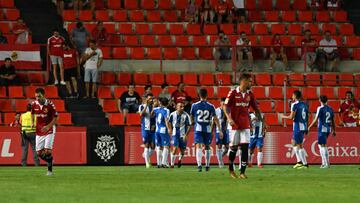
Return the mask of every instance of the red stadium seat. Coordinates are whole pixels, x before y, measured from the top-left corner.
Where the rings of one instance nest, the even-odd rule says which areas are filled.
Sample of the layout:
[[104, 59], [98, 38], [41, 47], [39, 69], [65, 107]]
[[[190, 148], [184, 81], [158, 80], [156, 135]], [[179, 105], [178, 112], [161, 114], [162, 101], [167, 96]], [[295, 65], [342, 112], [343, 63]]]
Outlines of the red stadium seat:
[[360, 87], [356, 87], [358, 88], [355, 88], [355, 90], [354, 94], [355, 98], [360, 98]]
[[108, 2], [108, 8], [110, 9], [117, 10], [121, 9], [121, 1], [117, 0], [110, 0], [106, 1]]
[[192, 45], [197, 46], [207, 45], [207, 41], [206, 36], [193, 36], [192, 43]]
[[330, 99], [334, 99], [336, 98], [334, 92], [334, 88], [330, 87], [321, 87], [320, 90], [320, 95], [325, 95]]
[[124, 0], [124, 8], [127, 9], [137, 9], [139, 8], [138, 1], [130, 0]]
[[54, 104], [57, 111], [60, 112], [66, 112], [65, 105], [65, 104], [64, 100], [59, 99], [55, 99], [51, 101], [54, 103], [52, 104]]
[[115, 24], [113, 23], [104, 23], [103, 25], [106, 30], [108, 33], [113, 33], [111, 34], [116, 33], [115, 28]]
[[190, 96], [192, 98], [198, 98], [198, 94], [197, 87], [195, 86], [185, 86], [185, 92], [187, 92], [188, 96]]
[[337, 112], [340, 108], [340, 104], [341, 106], [340, 100], [330, 100], [329, 102], [328, 100], [328, 105], [335, 111], [333, 112]]
[[259, 103], [259, 107], [262, 112], [266, 113], [273, 112], [272, 106], [272, 102], [270, 101], [260, 101]]
[[171, 35], [183, 35], [184, 33], [184, 28], [183, 24], [170, 24], [170, 28], [169, 31]]
[[229, 35], [234, 34], [234, 24], [221, 24], [220, 26], [220, 30], [222, 30], [225, 34]]
[[126, 124], [129, 125], [139, 125], [141, 121], [140, 115], [136, 113], [130, 113], [132, 114], [128, 114], [126, 120]]
[[187, 73], [183, 74], [183, 83], [185, 83], [187, 85], [198, 85], [198, 75], [195, 73]]
[[168, 11], [164, 11], [164, 21], [171, 22], [177, 22], [178, 20], [177, 11], [175, 10], [166, 10]]
[[19, 17], [20, 19], [20, 14], [19, 10], [15, 9], [4, 9], [4, 13], [6, 17], [7, 20], [10, 21], [16, 21]]
[[216, 82], [217, 85], [231, 85], [232, 83], [231, 74], [225, 73], [218, 73], [220, 74], [215, 74]]
[[175, 39], [176, 43], [175, 41], [175, 45], [180, 46], [188, 46], [189, 44], [189, 40], [188, 36], [180, 35], [181, 36], [176, 36]]
[[160, 9], [164, 9], [162, 10], [166, 9], [170, 9], [174, 6], [173, 5], [171, 0], [158, 0], [158, 8]]
[[257, 6], [256, 1], [250, 0], [245, 0], [245, 9], [248, 10], [253, 10], [257, 9]]
[[0, 7], [3, 8], [15, 8], [14, 0], [1, 0], [0, 3]]
[[114, 10], [113, 13], [113, 20], [116, 22], [125, 22], [129, 21], [127, 19], [127, 10]]
[[156, 3], [155, 5], [155, 0], [141, 0], [141, 8], [148, 10], [155, 9]]
[[207, 90], [208, 98], [210, 99], [214, 99], [215, 97], [214, 91], [214, 87], [212, 86], [208, 86], [210, 87], [200, 87], [206, 89]]
[[29, 100], [17, 99], [15, 101], [15, 111], [18, 112], [26, 112], [27, 108], [27, 106], [30, 102]]
[[58, 118], [58, 122], [56, 122], [60, 125], [72, 125], [72, 120], [71, 113], [59, 113]]
[[327, 11], [317, 11], [316, 14], [316, 21], [319, 22], [330, 22], [330, 13]]
[[291, 87], [287, 87], [286, 90], [286, 98], [290, 99], [289, 98], [291, 99], [294, 91], [296, 90], [300, 90], [300, 88]]
[[199, 48], [199, 58], [202, 59], [209, 60], [213, 59], [213, 49], [211, 48]]
[[272, 81], [275, 86], [283, 86], [284, 84], [284, 80], [287, 79], [287, 75], [285, 74], [273, 74], [272, 77]]
[[288, 0], [277, 0], [276, 3], [275, 7], [277, 11], [278, 10], [290, 10], [290, 1]]
[[149, 82], [148, 78], [148, 74], [144, 73], [134, 73], [133, 76], [134, 77], [134, 81], [135, 85], [147, 85]]
[[292, 6], [293, 9], [296, 10], [307, 10], [307, 1], [301, 0], [294, 0]]
[[342, 73], [338, 75], [339, 77], [339, 85], [342, 86], [352, 86], [354, 85], [354, 81], [353, 74], [349, 73], [350, 74]]
[[347, 16], [347, 12], [345, 11], [338, 10], [340, 11], [334, 11], [333, 14], [333, 18], [334, 22], [346, 22], [348, 21]]
[[311, 74], [307, 74], [306, 77], [306, 84], [310, 86], [320, 86], [321, 81], [320, 76], [320, 74], [314, 73], [309, 73]]
[[114, 98], [120, 98], [123, 93], [127, 91], [128, 91], [128, 90], [127, 86], [118, 86], [114, 88]]
[[155, 36], [153, 35], [145, 35], [141, 36], [141, 44], [145, 46], [152, 46], [156, 44]]
[[63, 20], [66, 21], [76, 21], [77, 16], [75, 10], [63, 10], [62, 17], [63, 15]]
[[270, 22], [279, 22], [279, 18], [280, 14], [279, 11], [266, 11], [265, 14], [265, 21]]
[[348, 87], [338, 87], [337, 90], [337, 97], [340, 98], [345, 98], [347, 90], [348, 91], [352, 91], [352, 88]]
[[269, 98], [276, 99], [283, 99], [284, 97], [283, 92], [283, 88], [281, 87], [274, 87], [270, 86], [269, 89]]
[[291, 36], [280, 36], [280, 38], [284, 46], [287, 46], [292, 44], [292, 41]]
[[109, 120], [109, 124], [112, 126], [118, 125], [122, 125], [126, 124], [124, 122], [124, 118], [122, 113], [110, 113], [108, 118]]
[[313, 22], [313, 15], [312, 11], [299, 11], [298, 14], [298, 21], [301, 22]]
[[147, 10], [147, 21], [150, 22], [161, 22], [161, 14], [159, 10]]
[[[4, 119], [4, 124], [8, 125], [14, 121], [15, 120], [14, 116], [15, 118], [15, 113], [13, 112], [11, 113], [4, 113], [4, 117], [3, 115]], [[0, 100], [0, 104], [1, 106], [1, 102]]]
[[322, 31], [323, 33], [327, 31], [331, 31], [329, 32], [333, 35], [337, 33], [337, 31], [336, 24], [323, 24], [322, 27]]
[[201, 33], [201, 28], [200, 24], [187, 24], [186, 31], [188, 35], [200, 35]]
[[14, 110], [12, 103], [12, 100], [0, 100], [0, 108], [2, 112], [13, 112]]
[[307, 23], [309, 24], [304, 24], [304, 31], [306, 30], [310, 30], [313, 35], [315, 35], [319, 34], [319, 28], [318, 24]]
[[82, 21], [93, 21], [93, 16], [92, 11], [88, 10], [80, 10], [79, 13], [79, 20]]
[[265, 87], [261, 86], [253, 86], [251, 89], [251, 90], [254, 94], [256, 99], [265, 99], [267, 98], [265, 92]]
[[110, 113], [119, 112], [118, 107], [118, 100], [111, 99], [109, 100], [103, 100], [103, 111], [107, 113]]
[[278, 113], [267, 113], [266, 115], [265, 113], [264, 119], [267, 125], [272, 126], [278, 126], [280, 125], [279, 118], [277, 114]]
[[0, 86], [0, 98], [7, 98], [6, 90], [6, 86]]
[[105, 71], [101, 72], [101, 79], [100, 77], [101, 84], [110, 85], [111, 85], [115, 84], [116, 78], [116, 76], [114, 72], [108, 72]]
[[252, 24], [248, 23], [239, 23], [237, 26], [237, 33], [239, 34], [243, 32], [244, 32], [248, 35], [250, 35], [251, 34]]
[[159, 45], [168, 46], [173, 44], [172, 37], [168, 35], [164, 35], [162, 36], [158, 36], [158, 43]]
[[354, 60], [360, 60], [360, 49], [358, 48], [354, 48], [353, 51], [353, 55], [352, 56]]
[[289, 77], [289, 84], [293, 86], [304, 86], [304, 75], [299, 73], [292, 73], [294, 74], [290, 74]]
[[154, 73], [150, 74], [150, 83], [153, 85], [161, 85], [165, 83], [165, 74], [163, 73]]
[[217, 97], [220, 98], [227, 97], [228, 94], [230, 90], [230, 87], [226, 86], [218, 86], [217, 89]]
[[31, 86], [26, 86], [25, 89], [25, 97], [28, 98], [35, 98], [35, 92], [36, 88], [38, 88], [37, 86], [33, 86], [29, 85]]
[[271, 75], [267, 73], [258, 73], [260, 74], [256, 74], [255, 77], [255, 83], [260, 86], [270, 86], [271, 84]]
[[157, 34], [161, 35], [163, 34], [167, 34], [167, 31], [166, 24], [153, 24], [152, 27], [152, 32], [153, 34]]
[[254, 24], [254, 34], [259, 35], [264, 35], [268, 34], [268, 28], [267, 26], [269, 25], [265, 24]]
[[302, 34], [302, 25], [300, 24], [289, 24], [288, 27], [288, 34], [293, 35], [298, 35]]
[[199, 75], [199, 79], [200, 85], [206, 85], [208, 86], [213, 85], [215, 84], [214, 75], [211, 73], [200, 73]]
[[114, 59], [126, 59], [128, 58], [127, 49], [124, 47], [115, 47], [114, 46], [112, 55]]
[[175, 8], [178, 9], [185, 9], [187, 7], [188, 1], [186, 0], [176, 0], [175, 3]]
[[21, 86], [9, 86], [8, 89], [9, 94], [9, 98], [24, 98], [24, 96], [23, 87]]
[[295, 22], [296, 20], [296, 12], [294, 11], [282, 11], [281, 13], [282, 17], [282, 21], [285, 22]]
[[216, 35], [218, 34], [218, 30], [217, 25], [211, 24], [205, 24], [203, 30], [204, 34], [211, 35]]
[[263, 21], [263, 15], [261, 11], [249, 11], [248, 14], [248, 20], [251, 22], [259, 22]]
[[282, 35], [286, 34], [286, 28], [285, 24], [272, 24], [271, 27], [271, 33], [274, 34], [278, 34]]
[[56, 86], [46, 86], [42, 87], [44, 88], [46, 95], [47, 98], [59, 98], [58, 89], [58, 87]]
[[283, 114], [284, 110], [284, 106], [285, 108], [285, 112], [289, 112], [290, 110], [290, 106], [288, 102], [285, 103], [285, 107], [284, 104], [284, 100], [276, 100], [275, 105], [275, 111], [278, 112], [282, 112]]
[[108, 99], [113, 98], [112, 94], [111, 87], [105, 86], [99, 86], [97, 92], [97, 94], [98, 98], [103, 99]]
[[129, 85], [132, 81], [131, 74], [126, 72], [120, 72], [119, 74], [118, 72], [117, 78], [118, 84], [121, 85]]
[[132, 34], [133, 32], [133, 25], [131, 24], [125, 24], [121, 23], [120, 25], [119, 23], [119, 33], [122, 34]]
[[195, 48], [182, 48], [182, 59], [192, 60], [196, 59], [196, 57]]
[[164, 59], [167, 60], [177, 60], [179, 57], [179, 53], [177, 48], [173, 47], [169, 48], [164, 48]]
[[323, 74], [322, 77], [322, 84], [325, 86], [335, 86], [337, 85], [337, 81], [336, 74]]
[[353, 24], [340, 24], [339, 26], [339, 30], [340, 34], [345, 35], [354, 35], [354, 28]]
[[360, 86], [360, 74], [354, 74], [354, 82], [356, 86]]
[[259, 10], [273, 10], [273, 4], [272, 0], [259, 0], [258, 2]]
[[130, 55], [132, 59], [144, 59], [144, 48], [142, 47], [138, 47], [134, 48], [131, 48], [130, 51]]
[[311, 113], [315, 113], [316, 112], [318, 107], [320, 106], [320, 102], [317, 100], [313, 100], [315, 101], [309, 101], [309, 110]]
[[181, 75], [177, 73], [167, 73], [166, 76], [166, 83], [170, 85], [175, 85], [177, 86], [181, 81]]
[[96, 20], [97, 21], [110, 21], [109, 12], [106, 10], [98, 10], [95, 12]]
[[130, 10], [129, 13], [129, 17], [131, 22], [142, 22], [146, 21], [143, 19], [145, 19], [144, 14], [142, 10]]
[[303, 87], [302, 90], [303, 97], [306, 99], [318, 99], [318, 97], [317, 88], [315, 87]]
[[150, 33], [150, 27], [148, 23], [137, 23], [135, 27], [135, 33], [138, 34], [142, 35], [146, 35]]

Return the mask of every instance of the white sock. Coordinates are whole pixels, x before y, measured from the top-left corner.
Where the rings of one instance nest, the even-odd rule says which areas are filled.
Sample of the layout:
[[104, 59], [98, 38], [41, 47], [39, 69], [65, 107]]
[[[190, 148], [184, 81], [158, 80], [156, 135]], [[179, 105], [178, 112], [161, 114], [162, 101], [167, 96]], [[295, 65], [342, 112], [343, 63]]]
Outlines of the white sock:
[[176, 157], [176, 155], [172, 153], [170, 154], [171, 160], [171, 166], [174, 166]]
[[299, 150], [300, 158], [303, 164], [303, 165], [307, 165], [306, 154], [304, 149], [303, 148]]
[[151, 157], [153, 155], [154, 151], [152, 148], [147, 149], [149, 150], [149, 157]]
[[144, 155], [145, 163], [148, 164], [149, 164], [149, 149], [148, 148], [144, 148]]
[[263, 153], [262, 152], [258, 152], [257, 155], [257, 163], [258, 167], [260, 165], [262, 165]]
[[164, 148], [163, 150], [162, 163], [164, 165], [168, 165], [168, 159], [169, 149], [168, 148]]
[[160, 166], [162, 165], [162, 153], [163, 153], [161, 149], [159, 148], [161, 147], [157, 147], [157, 151], [156, 149], [157, 155], [157, 165]]
[[322, 162], [322, 166], [326, 165], [325, 156], [323, 147], [320, 145], [318, 145], [321, 158]]
[[301, 160], [299, 150], [296, 145], [294, 148], [293, 146], [293, 149], [295, 153], [297, 161], [298, 162], [296, 163], [301, 162]]
[[325, 161], [327, 166], [329, 166], [330, 165], [329, 158], [328, 148], [327, 147], [323, 147], [324, 149]]
[[253, 162], [253, 160], [254, 154], [249, 153], [249, 164], [252, 164]]
[[205, 161], [206, 167], [209, 167], [210, 165], [211, 151], [209, 150], [205, 150]]
[[196, 158], [198, 166], [201, 166], [202, 162], [202, 158], [203, 154], [202, 153], [202, 149], [201, 148], [197, 148], [196, 151]]
[[220, 165], [222, 165], [222, 149], [216, 149], [216, 153], [219, 166]]

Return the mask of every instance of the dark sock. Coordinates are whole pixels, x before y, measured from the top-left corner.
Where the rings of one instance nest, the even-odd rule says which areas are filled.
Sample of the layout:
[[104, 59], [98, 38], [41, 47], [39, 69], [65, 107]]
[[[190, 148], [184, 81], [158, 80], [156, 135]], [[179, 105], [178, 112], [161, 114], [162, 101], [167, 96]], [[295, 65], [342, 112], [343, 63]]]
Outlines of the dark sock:
[[47, 156], [46, 154], [46, 160], [48, 164], [47, 163], [48, 169], [48, 171], [52, 172], [52, 168], [53, 164], [52, 163], [53, 159], [52, 154], [48, 154]]
[[241, 157], [241, 174], [244, 174], [247, 166], [248, 158], [248, 144], [242, 144], [241, 147], [241, 152], [242, 150]]
[[236, 157], [236, 151], [230, 150], [229, 157], [229, 169], [230, 171], [234, 171], [234, 161]]
[[46, 163], [47, 161], [46, 155], [47, 154], [43, 153], [39, 155], [40, 159], [44, 160]]

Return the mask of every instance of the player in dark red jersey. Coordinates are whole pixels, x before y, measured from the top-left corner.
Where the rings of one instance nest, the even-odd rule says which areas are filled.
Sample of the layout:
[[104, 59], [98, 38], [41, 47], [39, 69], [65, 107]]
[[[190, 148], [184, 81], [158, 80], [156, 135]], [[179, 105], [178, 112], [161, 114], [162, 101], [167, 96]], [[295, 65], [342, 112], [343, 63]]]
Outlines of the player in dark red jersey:
[[230, 145], [229, 162], [229, 169], [231, 177], [238, 178], [234, 171], [234, 162], [239, 145], [241, 150], [241, 165], [240, 174], [239, 178], [243, 179], [247, 178], [245, 175], [245, 171], [247, 166], [248, 158], [248, 151], [250, 140], [250, 127], [251, 129], [249, 111], [250, 105], [254, 111], [259, 121], [263, 121], [262, 117], [255, 98], [253, 94], [250, 90], [251, 86], [251, 76], [248, 74], [243, 74], [240, 78], [240, 85], [235, 89], [230, 91], [226, 99], [224, 108], [224, 112], [229, 124], [231, 125], [232, 129], [229, 130]]
[[36, 100], [32, 102], [32, 107], [31, 111], [32, 115], [32, 122], [34, 126], [34, 120], [36, 115], [36, 150], [40, 158], [47, 162], [48, 170], [46, 175], [52, 175], [53, 158], [52, 153], [53, 144], [55, 136], [55, 125], [58, 118], [58, 114], [53, 103], [49, 100], [44, 97], [45, 93], [44, 88], [37, 88], [35, 92], [35, 96]]

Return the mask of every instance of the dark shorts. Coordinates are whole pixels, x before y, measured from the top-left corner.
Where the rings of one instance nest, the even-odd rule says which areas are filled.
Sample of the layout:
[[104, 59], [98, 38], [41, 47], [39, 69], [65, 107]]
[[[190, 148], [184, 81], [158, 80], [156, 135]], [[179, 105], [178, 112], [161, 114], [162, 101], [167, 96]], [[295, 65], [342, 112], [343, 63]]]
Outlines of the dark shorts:
[[220, 18], [221, 23], [227, 23], [228, 15], [229, 14], [222, 14], [224, 15], [218, 14], [217, 17]]
[[64, 77], [65, 81], [71, 81], [71, 78], [76, 78], [77, 73], [77, 69], [76, 68], [72, 68], [70, 69], [65, 69], [64, 72]]
[[240, 9], [234, 8], [233, 10], [234, 16], [238, 17], [243, 16], [245, 17], [246, 13], [246, 10], [243, 8], [238, 8]]
[[[318, 51], [317, 55], [319, 56], [316, 56], [320, 59], [330, 60], [334, 60], [339, 58], [339, 54], [338, 51], [333, 51], [332, 53], [328, 54], [324, 51], [322, 50], [320, 51]], [[326, 57], [329, 56], [329, 58]]]
[[120, 108], [125, 109], [127, 109], [129, 113], [134, 113], [138, 112], [139, 106], [138, 104], [134, 104], [128, 105], [129, 104], [125, 104]]

